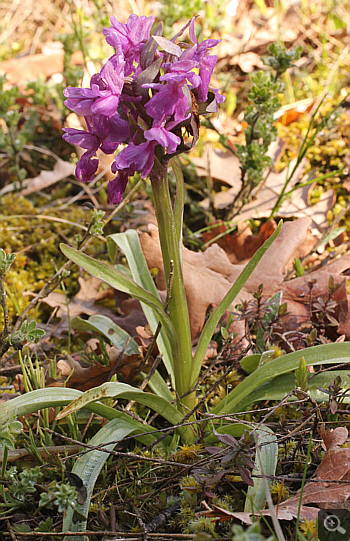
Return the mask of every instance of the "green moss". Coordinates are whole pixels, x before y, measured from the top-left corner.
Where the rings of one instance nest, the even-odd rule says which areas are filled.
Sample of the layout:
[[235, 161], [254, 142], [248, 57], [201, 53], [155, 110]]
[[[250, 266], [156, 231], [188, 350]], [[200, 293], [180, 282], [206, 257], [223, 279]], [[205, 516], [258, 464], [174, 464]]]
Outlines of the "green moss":
[[[59, 243], [68, 241], [74, 243], [74, 236], [83, 230], [78, 225], [86, 225], [90, 218], [90, 212], [81, 207], [75, 206], [64, 210], [52, 209], [41, 212], [38, 219], [39, 212], [32, 201], [16, 194], [9, 194], [2, 198], [0, 208], [0, 246], [8, 253], [16, 253], [17, 257], [7, 277], [6, 282], [10, 317], [12, 322], [31, 300], [31, 294], [37, 294], [47, 282], [63, 264], [66, 260], [59, 248]], [[78, 268], [73, 268], [72, 272], [65, 280], [65, 284], [68, 295], [74, 295], [78, 289], [78, 284], [77, 280], [79, 272]], [[89, 248], [89, 254], [105, 251], [105, 243], [95, 238]], [[65, 220], [73, 223], [63, 223], [54, 219], [57, 218]], [[35, 317], [40, 319], [40, 313], [36, 312]], [[50, 216], [50, 221], [44, 218]], [[0, 313], [0, 323], [2, 317]]]

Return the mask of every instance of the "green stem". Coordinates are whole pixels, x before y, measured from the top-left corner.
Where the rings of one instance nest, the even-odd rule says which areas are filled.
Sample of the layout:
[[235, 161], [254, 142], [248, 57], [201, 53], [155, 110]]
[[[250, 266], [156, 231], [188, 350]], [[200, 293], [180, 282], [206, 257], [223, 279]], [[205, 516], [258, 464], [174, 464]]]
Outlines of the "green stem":
[[[192, 355], [191, 338], [189, 316], [182, 271], [182, 244], [178, 234], [174, 218], [174, 214], [169, 191], [167, 169], [160, 166], [156, 172], [152, 171], [151, 180], [154, 199], [155, 211], [158, 224], [160, 240], [166, 283], [169, 283], [170, 271], [170, 262], [173, 261], [174, 269], [171, 297], [169, 304], [170, 317], [175, 328], [178, 340], [179, 358], [174, 358], [174, 369], [176, 392], [181, 395], [187, 392], [191, 387], [192, 363]], [[183, 397], [182, 404], [191, 411], [195, 404], [195, 392]]]

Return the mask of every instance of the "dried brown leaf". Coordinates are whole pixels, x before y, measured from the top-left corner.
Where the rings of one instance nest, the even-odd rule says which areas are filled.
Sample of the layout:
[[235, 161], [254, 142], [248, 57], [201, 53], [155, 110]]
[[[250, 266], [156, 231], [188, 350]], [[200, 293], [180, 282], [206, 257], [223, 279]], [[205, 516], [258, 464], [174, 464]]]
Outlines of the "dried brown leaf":
[[[350, 338], [350, 329], [346, 328], [348, 309], [346, 285], [346, 277], [332, 271], [342, 272], [350, 267], [350, 257], [346, 256], [332, 267], [319, 270], [306, 277], [297, 278], [288, 282], [284, 282], [284, 269], [296, 251], [306, 240], [311, 218], [302, 218], [292, 222], [285, 222], [280, 235], [263, 257], [233, 304], [250, 300], [260, 284], [264, 285], [264, 294], [269, 297], [281, 289], [283, 293], [283, 300], [287, 302], [289, 314], [284, 318], [288, 330], [299, 328], [302, 321], [309, 318], [307, 281], [313, 276], [316, 280], [314, 288], [315, 298], [327, 295], [327, 288], [330, 276], [333, 276], [335, 283], [342, 284], [333, 296], [339, 307], [335, 316], [340, 322], [341, 332]], [[196, 339], [203, 327], [208, 307], [215, 308], [222, 300], [245, 266], [241, 264], [235, 265], [231, 264], [225, 252], [218, 245], [213, 244], [204, 253], [195, 253], [184, 248], [183, 252], [185, 289], [189, 308], [192, 340]], [[165, 282], [158, 233], [154, 226], [149, 226], [150, 233], [142, 233], [140, 237], [141, 245], [149, 268], [158, 268], [157, 283], [159, 289], [165, 290]], [[244, 322], [237, 320], [229, 330], [237, 332], [240, 338], [244, 335]]]
[[[71, 318], [81, 314], [92, 315], [97, 313], [107, 315], [114, 314], [111, 310], [105, 307], [95, 305], [96, 301], [106, 298], [113, 298], [114, 292], [113, 288], [101, 289], [103, 281], [93, 277], [86, 279], [79, 277], [78, 280], [80, 287], [79, 291], [69, 304], [69, 314]], [[52, 307], [58, 308], [56, 315], [61, 318], [67, 315], [67, 309], [66, 298], [62, 293], [53, 292], [41, 301]]]
[[[339, 427], [333, 430], [327, 430], [322, 426], [320, 432], [327, 451], [322, 461], [314, 474], [313, 479], [322, 482], [313, 482], [312, 480], [306, 483], [302, 493], [302, 505], [317, 504], [323, 508], [324, 506], [341, 508], [347, 508], [347, 500], [350, 495], [350, 484], [329, 482], [327, 481], [340, 481], [348, 479], [350, 468], [350, 448], [344, 448], [338, 447], [346, 441], [348, 434], [348, 430], [344, 427]], [[300, 490], [293, 497], [280, 504], [279, 509], [286, 510], [296, 516], [297, 516], [300, 497]], [[305, 508], [301, 508], [300, 519], [308, 519], [309, 514], [305, 512]], [[319, 509], [315, 509], [316, 514]]]
[[112, 346], [109, 350], [109, 365], [104, 365], [97, 363], [93, 363], [89, 365], [68, 355], [66, 359], [58, 361], [57, 367], [63, 377], [69, 377], [66, 386], [70, 388], [74, 388], [83, 391], [99, 386], [108, 381], [110, 373], [114, 368], [117, 362], [118, 364], [115, 373], [122, 377], [123, 382], [128, 383], [132, 383], [133, 379], [142, 359], [139, 354], [128, 355], [124, 353], [119, 361], [120, 351]]
[[7, 78], [6, 88], [8, 88], [12, 85], [27, 81], [34, 81], [40, 76], [47, 78], [57, 73], [63, 73], [63, 61], [64, 53], [62, 49], [56, 52], [49, 54], [38, 54], [25, 56], [4, 61], [0, 63], [0, 74], [2, 75], [6, 74]]
[[66, 178], [71, 175], [74, 175], [75, 166], [69, 162], [59, 159], [56, 162], [52, 171], [48, 171], [42, 170], [37, 177], [24, 180], [22, 184], [24, 188], [20, 193], [20, 195], [27, 195], [38, 191], [46, 188]]

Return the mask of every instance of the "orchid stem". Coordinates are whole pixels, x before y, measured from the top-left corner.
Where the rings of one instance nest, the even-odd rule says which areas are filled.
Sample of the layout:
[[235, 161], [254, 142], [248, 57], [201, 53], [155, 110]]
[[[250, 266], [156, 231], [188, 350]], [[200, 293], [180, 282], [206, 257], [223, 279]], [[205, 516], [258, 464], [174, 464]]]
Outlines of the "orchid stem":
[[[192, 368], [192, 354], [190, 325], [188, 308], [183, 278], [183, 274], [180, 250], [182, 250], [182, 244], [176, 229], [172, 204], [169, 192], [167, 166], [158, 169], [157, 174], [152, 174], [151, 178], [155, 209], [159, 230], [160, 242], [163, 260], [166, 284], [168, 283], [171, 275], [172, 261], [174, 270], [169, 308], [170, 316], [178, 338], [178, 347], [179, 353], [175, 355], [174, 364], [175, 386], [179, 395], [186, 393], [190, 388]], [[195, 393], [191, 393], [184, 398], [182, 405], [191, 411], [195, 404]]]

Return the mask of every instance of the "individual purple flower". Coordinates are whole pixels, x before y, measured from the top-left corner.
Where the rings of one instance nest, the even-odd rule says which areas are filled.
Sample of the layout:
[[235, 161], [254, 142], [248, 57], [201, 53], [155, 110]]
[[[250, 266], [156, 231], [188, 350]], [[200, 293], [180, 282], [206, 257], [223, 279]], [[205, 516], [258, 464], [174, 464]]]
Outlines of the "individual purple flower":
[[91, 181], [94, 177], [99, 165], [99, 161], [96, 156], [96, 151], [86, 151], [81, 157], [77, 165], [75, 172], [76, 177], [82, 182], [86, 183]]
[[102, 141], [100, 147], [102, 151], [106, 154], [111, 154], [115, 152], [118, 147], [119, 143], [125, 143], [130, 137], [130, 127], [128, 121], [124, 120], [117, 114], [107, 119], [105, 131], [99, 134]]
[[[166, 149], [168, 153], [174, 153], [181, 140], [178, 136], [170, 132], [163, 127], [156, 127], [144, 132], [144, 136], [147, 141], [137, 145], [133, 141], [118, 154], [112, 166], [112, 173], [119, 171], [118, 180], [116, 184], [119, 195], [120, 186], [125, 182], [125, 175], [119, 176], [122, 171], [124, 173], [132, 168], [133, 173], [136, 171], [140, 172], [142, 178], [146, 178], [152, 170], [154, 163], [154, 153], [155, 147], [159, 144]], [[110, 189], [114, 193], [115, 187], [113, 184]]]
[[194, 26], [195, 18], [192, 18], [189, 29], [190, 38], [194, 46], [194, 50], [191, 56], [192, 61], [197, 61], [199, 66], [199, 76], [202, 82], [198, 86], [198, 100], [204, 102], [207, 100], [210, 81], [213, 71], [217, 61], [217, 55], [209, 55], [209, 50], [218, 44], [221, 40], [208, 39], [199, 44], [195, 35]]
[[189, 27], [189, 33], [190, 39], [195, 46], [196, 44], [196, 54], [198, 58], [197, 57], [198, 61], [202, 56], [204, 54], [208, 51], [208, 49], [212, 48], [219, 44], [222, 41], [220, 40], [209, 39], [204, 41], [199, 44], [195, 34], [194, 26], [196, 17], [192, 17]]
[[167, 81], [172, 80], [176, 82], [186, 82], [188, 81], [191, 86], [195, 88], [201, 85], [201, 77], [192, 70], [198, 67], [198, 63], [190, 60], [180, 60], [174, 64], [168, 63], [163, 67], [168, 71], [160, 77], [160, 81]]
[[175, 152], [177, 148], [177, 146], [181, 143], [181, 139], [173, 133], [169, 131], [163, 127], [154, 127], [147, 131], [143, 133], [146, 140], [151, 141], [157, 141], [162, 147], [166, 149], [167, 153], [171, 154]]
[[69, 99], [64, 102], [67, 108], [71, 109], [78, 114], [83, 116], [92, 114], [91, 108], [96, 99], [99, 95], [99, 88], [93, 87], [93, 84], [91, 80], [91, 89], [83, 88], [67, 87], [63, 92], [64, 96]]
[[147, 85], [143, 85], [144, 87], [159, 88], [159, 92], [156, 93], [145, 106], [148, 115], [156, 121], [161, 121], [165, 114], [169, 119], [174, 114], [174, 121], [182, 122], [185, 118], [189, 116], [188, 111], [190, 105], [187, 97], [184, 92], [183, 88], [186, 83], [183, 81], [179, 82], [170, 80], [164, 85], [153, 84]]
[[65, 128], [63, 138], [69, 143], [80, 146], [88, 151], [79, 160], [76, 170], [76, 175], [82, 182], [88, 182], [92, 180], [97, 170], [99, 161], [96, 155], [96, 151], [100, 148], [105, 154], [113, 154], [119, 144], [126, 141], [130, 136], [130, 130], [128, 122], [120, 118], [118, 114], [110, 118], [100, 115], [94, 115], [90, 117], [85, 117], [88, 131], [73, 129], [75, 128]]
[[63, 128], [66, 133], [62, 136], [66, 141], [74, 145], [77, 145], [87, 150], [96, 150], [99, 146], [100, 142], [98, 137], [94, 134], [86, 131], [72, 128]]
[[207, 100], [210, 81], [213, 71], [217, 61], [217, 55], [208, 55], [203, 58], [199, 63], [199, 75], [201, 82], [198, 88], [198, 100], [204, 102]]
[[77, 165], [75, 172], [77, 178], [83, 182], [88, 182], [92, 180], [98, 168], [99, 161], [96, 156], [96, 152], [99, 147], [100, 143], [99, 137], [95, 134], [86, 131], [69, 128], [64, 128], [65, 133], [62, 137], [69, 143], [77, 145], [87, 150], [81, 157]]
[[146, 178], [152, 169], [154, 162], [154, 150], [157, 143], [156, 141], [149, 141], [136, 145], [132, 142], [117, 155], [115, 161], [112, 165], [112, 172], [127, 170], [132, 166], [137, 171], [141, 172], [141, 177]]
[[107, 62], [102, 69], [100, 74], [96, 74], [91, 77], [90, 89], [84, 89], [69, 87], [64, 90], [64, 96], [68, 98], [65, 102], [65, 105], [76, 113], [84, 116], [96, 114], [101, 114], [106, 116], [110, 116], [116, 113], [119, 103], [119, 98], [123, 88], [124, 82], [124, 63], [114, 67], [111, 62]]
[[125, 75], [127, 76], [138, 73], [141, 69], [137, 70], [134, 64], [139, 62], [139, 56], [145, 43], [149, 39], [151, 28], [155, 20], [154, 16], [149, 17], [143, 16], [139, 17], [133, 14], [129, 16], [127, 23], [120, 23], [113, 15], [110, 19], [112, 27], [103, 30], [107, 43], [118, 50], [120, 46], [126, 61], [126, 66]]
[[135, 171], [133, 167], [130, 167], [129, 169], [119, 172], [117, 176], [108, 183], [108, 193], [110, 204], [115, 205], [120, 203], [123, 195], [125, 191], [129, 178], [129, 177], [134, 175]]

